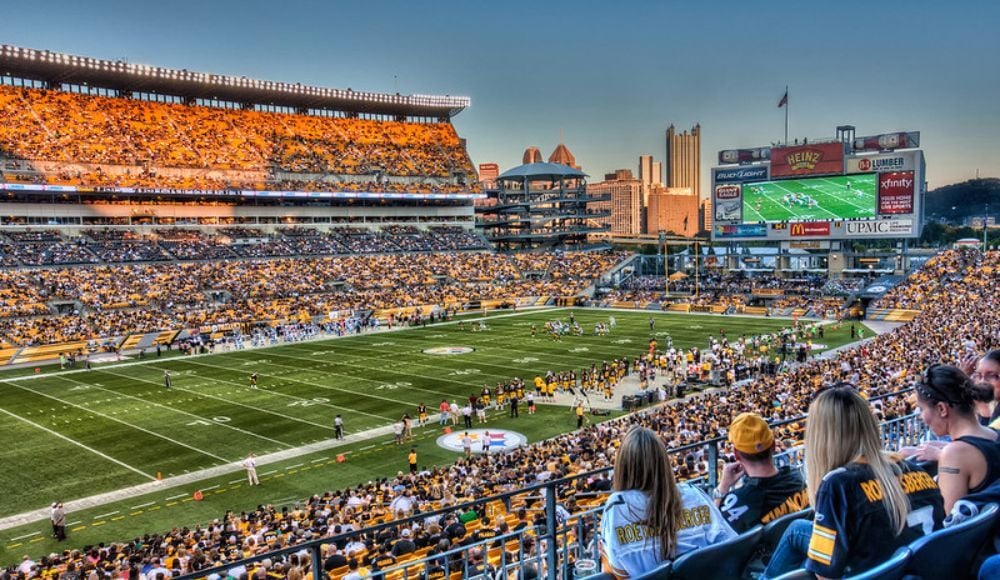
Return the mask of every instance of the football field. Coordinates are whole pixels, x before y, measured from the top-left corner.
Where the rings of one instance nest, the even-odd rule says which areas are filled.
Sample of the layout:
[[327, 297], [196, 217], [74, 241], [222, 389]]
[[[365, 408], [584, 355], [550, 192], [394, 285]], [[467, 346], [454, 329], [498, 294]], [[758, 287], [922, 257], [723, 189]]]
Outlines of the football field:
[[[70, 542], [108, 541], [219, 517], [226, 509], [249, 509], [262, 502], [287, 502], [405, 469], [405, 453], [391, 444], [392, 436], [383, 429], [424, 402], [433, 414], [442, 399], [461, 401], [488, 384], [518, 376], [530, 382], [545, 371], [579, 370], [615, 357], [642, 355], [651, 337], [663, 344], [669, 334], [678, 347], [705, 346], [707, 338], [724, 328], [729, 339], [774, 331], [792, 324], [790, 320], [579, 309], [553, 309], [489, 317], [487, 331], [473, 331], [479, 324], [452, 322], [417, 328], [199, 356], [153, 358], [72, 371], [47, 366], [40, 374], [0, 374], [0, 466], [1, 517], [43, 508], [54, 500], [68, 501], [241, 461], [251, 450], [259, 456], [284, 450], [294, 454], [306, 445], [327, 445], [322, 451], [300, 453], [284, 461], [259, 467], [264, 485], [252, 488], [242, 485], [241, 470], [70, 514]], [[532, 442], [572, 430], [576, 423], [566, 407], [542, 406], [535, 416], [491, 417], [490, 424], [521, 432]], [[5, 564], [25, 550], [49, 546], [45, 521], [0, 531], [0, 562]], [[435, 445], [440, 429], [435, 423], [414, 432], [421, 465], [450, 464], [458, 455]], [[587, 334], [551, 341], [542, 328], [547, 320], [568, 320], [571, 311]], [[342, 414], [350, 441], [334, 448], [332, 422], [336, 414]], [[614, 315], [618, 327], [608, 336], [594, 336], [594, 323], [607, 321]], [[846, 331], [828, 331], [823, 342], [830, 348], [848, 342]], [[191, 502], [191, 492], [205, 489], [205, 501]], [[250, 387], [249, 374], [259, 372], [259, 388]], [[171, 389], [164, 387], [164, 370], [171, 371]], [[538, 336], [530, 337], [530, 324], [538, 326]], [[382, 427], [369, 437], [364, 432]]]
[[795, 220], [836, 220], [874, 218], [876, 214], [876, 174], [839, 176], [745, 184], [742, 189], [743, 201], [743, 222], [775, 222]]

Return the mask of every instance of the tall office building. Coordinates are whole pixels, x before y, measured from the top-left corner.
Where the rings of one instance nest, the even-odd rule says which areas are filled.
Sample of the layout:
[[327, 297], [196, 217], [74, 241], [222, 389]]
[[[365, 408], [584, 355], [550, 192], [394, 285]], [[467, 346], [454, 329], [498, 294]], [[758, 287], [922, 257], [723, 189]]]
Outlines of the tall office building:
[[639, 160], [639, 178], [644, 186], [652, 184], [652, 173], [653, 157], [650, 155], [640, 155]]
[[651, 155], [641, 155], [639, 158], [639, 179], [642, 184], [642, 204], [641, 211], [642, 215], [640, 221], [642, 229], [641, 233], [649, 233], [648, 229], [647, 231], [649, 199], [651, 188], [662, 185], [662, 164], [654, 160]]
[[635, 179], [631, 171], [626, 169], [621, 169], [605, 176], [605, 181], [587, 184], [587, 191], [588, 195], [601, 194], [611, 194], [610, 201], [599, 202], [588, 204], [589, 209], [604, 210], [610, 209], [611, 213], [610, 218], [605, 218], [611, 227], [611, 234], [628, 235], [633, 235], [641, 233], [642, 196], [643, 188], [641, 180]]
[[695, 235], [699, 230], [698, 199], [689, 188], [666, 188], [661, 185], [652, 185], [648, 201], [646, 221], [647, 233], [655, 234], [661, 231], [688, 237]]
[[641, 155], [639, 159], [639, 178], [644, 186], [653, 185], [657, 185], [662, 183], [662, 163], [654, 160], [651, 155]]
[[702, 231], [710, 231], [712, 227], [712, 202], [711, 198], [709, 198], [701, 201], [699, 212], [699, 219]]
[[671, 188], [690, 188], [693, 194], [700, 199], [702, 194], [700, 184], [700, 124], [696, 124], [689, 134], [686, 130], [682, 134], [677, 134], [674, 125], [670, 125], [666, 132], [666, 170], [667, 174], [666, 185]]

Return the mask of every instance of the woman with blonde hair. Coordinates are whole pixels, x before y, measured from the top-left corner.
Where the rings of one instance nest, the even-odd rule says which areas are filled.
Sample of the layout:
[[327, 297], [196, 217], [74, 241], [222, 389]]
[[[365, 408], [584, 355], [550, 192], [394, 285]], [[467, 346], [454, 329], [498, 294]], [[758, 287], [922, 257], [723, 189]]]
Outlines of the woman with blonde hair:
[[687, 485], [678, 486], [675, 482], [671, 462], [665, 445], [656, 433], [645, 427], [633, 426], [624, 437], [615, 459], [613, 490], [604, 507], [600, 529], [600, 543], [604, 569], [619, 578], [639, 575], [694, 549], [727, 540], [736, 536], [713, 502], [704, 492]]
[[939, 528], [944, 516], [942, 496], [935, 481], [919, 467], [902, 461], [902, 457], [883, 451], [878, 423], [866, 402], [850, 384], [842, 383], [820, 393], [810, 406], [806, 428], [805, 464], [808, 493], [816, 514], [814, 522], [796, 521], [785, 532], [764, 574], [766, 578], [775, 577], [804, 565], [807, 570], [822, 578], [836, 578], [865, 571], [888, 559], [897, 548]]

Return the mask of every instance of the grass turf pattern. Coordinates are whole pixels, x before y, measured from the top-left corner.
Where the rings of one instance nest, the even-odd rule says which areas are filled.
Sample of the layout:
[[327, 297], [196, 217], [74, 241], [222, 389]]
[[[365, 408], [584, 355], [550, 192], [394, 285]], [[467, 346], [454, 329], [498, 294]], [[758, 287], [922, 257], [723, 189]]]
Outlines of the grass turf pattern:
[[[87, 372], [48, 372], [33, 378], [0, 376], [0, 440], [16, 443], [0, 447], [1, 517], [43, 507], [55, 499], [64, 501], [147, 482], [159, 472], [165, 477], [241, 460], [250, 450], [260, 455], [331, 438], [333, 416], [342, 414], [348, 434], [386, 425], [425, 402], [432, 413], [443, 398], [462, 400], [483, 387], [518, 375], [529, 383], [536, 373], [584, 368], [618, 356], [635, 356], [644, 352], [651, 336], [663, 344], [668, 333], [678, 347], [705, 346], [707, 338], [724, 328], [729, 339], [773, 331], [791, 324], [789, 320], [576, 309], [572, 312], [587, 334], [554, 342], [542, 331], [545, 321], [569, 318], [570, 310], [556, 309], [489, 318], [487, 332], [469, 331], [475, 323], [449, 323], [389, 332], [202, 356], [154, 359], [131, 365], [104, 365]], [[69, 516], [71, 544], [125, 539], [139, 532], [156, 531], [218, 517], [227, 509], [249, 509], [260, 503], [296, 500], [326, 489], [340, 488], [405, 469], [405, 451], [386, 443], [391, 435], [259, 467], [264, 485], [252, 488], [242, 485], [240, 472], [99, 507]], [[538, 415], [496, 419], [489, 423], [523, 432], [530, 443], [575, 429], [573, 413], [567, 408], [541, 406]], [[22, 553], [57, 548], [47, 536], [47, 521], [0, 532], [0, 562], [11, 562]], [[421, 465], [449, 464], [457, 455], [436, 446], [439, 427], [414, 428]], [[429, 355], [423, 350], [444, 346], [462, 346], [476, 349], [466, 355]], [[593, 336], [594, 322], [606, 322], [613, 315], [618, 327], [609, 337]], [[831, 347], [850, 341], [847, 329], [827, 332], [823, 343]], [[191, 502], [194, 489], [208, 489], [204, 502]], [[171, 369], [172, 389], [163, 387], [163, 370]], [[259, 389], [248, 386], [251, 372], [259, 372]], [[348, 452], [346, 463], [336, 463], [335, 455]], [[529, 335], [532, 322], [539, 328], [535, 339]]]

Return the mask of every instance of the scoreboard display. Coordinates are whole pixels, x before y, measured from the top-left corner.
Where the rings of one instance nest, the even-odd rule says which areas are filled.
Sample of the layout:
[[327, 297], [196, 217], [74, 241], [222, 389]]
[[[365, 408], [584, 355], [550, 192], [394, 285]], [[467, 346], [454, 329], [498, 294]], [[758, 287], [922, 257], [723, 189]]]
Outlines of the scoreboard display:
[[[923, 222], [923, 199], [925, 192], [925, 163], [922, 151], [916, 150], [851, 153], [851, 144], [835, 142], [776, 148], [757, 156], [766, 160], [712, 168], [713, 240], [779, 240], [890, 238], [914, 238], [920, 236]], [[912, 141], [896, 139], [895, 143], [904, 146]], [[729, 154], [728, 158], [742, 159]]]

